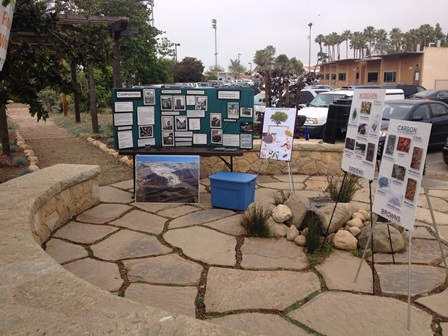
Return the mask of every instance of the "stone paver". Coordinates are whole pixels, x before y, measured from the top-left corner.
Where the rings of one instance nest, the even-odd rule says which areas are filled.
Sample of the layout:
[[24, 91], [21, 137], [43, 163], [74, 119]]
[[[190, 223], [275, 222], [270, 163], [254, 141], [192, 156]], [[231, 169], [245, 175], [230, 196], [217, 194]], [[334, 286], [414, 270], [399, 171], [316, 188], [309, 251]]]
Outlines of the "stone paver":
[[106, 203], [129, 203], [133, 202], [132, 193], [108, 186], [102, 186], [104, 187], [100, 187], [100, 201]]
[[171, 218], [174, 218], [185, 215], [192, 212], [198, 211], [198, 208], [188, 205], [181, 205], [174, 208], [166, 209], [159, 212], [158, 211], [158, 215]]
[[124, 190], [133, 191], [134, 185], [134, 181], [132, 180], [126, 180], [128, 181], [124, 181], [113, 184], [110, 186]]
[[436, 239], [435, 236], [435, 234], [432, 229], [430, 229], [433, 234], [429, 232], [427, 227], [417, 226], [417, 222], [412, 233], [412, 237], [415, 238], [432, 239]]
[[199, 211], [192, 213], [186, 215], [175, 219], [169, 224], [169, 229], [180, 228], [210, 222], [230, 216], [236, 213], [230, 210], [222, 209], [211, 209], [206, 211], [206, 210]]
[[77, 220], [82, 222], [94, 224], [104, 224], [119, 217], [131, 208], [130, 206], [121, 204], [100, 204], [84, 212], [77, 216]]
[[132, 230], [140, 231], [155, 234], [159, 234], [163, 232], [164, 226], [167, 221], [167, 219], [157, 215], [149, 213], [139, 210], [133, 210], [122, 217], [116, 220], [111, 222], [110, 224], [131, 229]]
[[286, 182], [276, 182], [258, 183], [256, 184], [263, 188], [267, 188], [277, 190], [290, 190], [290, 184]]
[[[421, 208], [417, 208], [415, 219], [424, 223], [432, 224], [433, 223], [430, 211], [429, 209]], [[439, 212], [434, 210], [433, 212], [434, 214], [435, 220], [438, 225], [448, 225], [448, 214]]]
[[[377, 265], [375, 268], [379, 277], [382, 292], [386, 294], [396, 294], [407, 295], [408, 291], [408, 265]], [[412, 265], [411, 270], [411, 295], [416, 295], [431, 291], [444, 283], [446, 274], [444, 269], [439, 267], [419, 265]]]
[[172, 204], [154, 203], [134, 203], [133, 205], [136, 207], [149, 212], [156, 213], [162, 210], [178, 207], [180, 205], [176, 204]]
[[92, 284], [105, 290], [113, 292], [119, 290], [123, 283], [123, 281], [120, 275], [119, 270], [117, 265], [113, 263], [99, 261], [87, 258], [64, 265], [64, 268], [81, 278]]
[[114, 261], [117, 260], [134, 258], [148, 256], [152, 256], [170, 253], [172, 250], [159, 242], [156, 237], [127, 230], [123, 230], [113, 235], [106, 240], [95, 245], [91, 246], [94, 256], [101, 259]]
[[95, 225], [71, 221], [58, 230], [53, 237], [66, 239], [75, 242], [85, 244], [91, 244], [101, 239], [110, 234], [119, 230], [120, 229], [105, 225]]
[[[306, 181], [309, 177], [308, 175], [293, 174], [292, 177], [292, 179], [295, 184], [298, 183], [302, 183]], [[290, 180], [290, 176], [288, 175], [276, 175], [275, 178], [283, 182], [289, 182]]]
[[186, 315], [191, 317], [195, 317], [195, 299], [197, 295], [197, 291], [196, 287], [174, 287], [143, 284], [137, 283], [139, 284], [132, 284], [125, 290], [125, 297], [131, 300], [168, 311]]
[[448, 289], [446, 289], [440, 293], [418, 298], [416, 301], [417, 302], [425, 306], [440, 315], [446, 318], [448, 318]]
[[324, 279], [327, 286], [330, 290], [349, 290], [358, 292], [373, 293], [372, 280], [372, 274], [371, 269], [367, 262], [363, 261], [356, 283], [354, 281], [361, 259], [354, 256], [349, 252], [345, 252], [336, 250], [333, 250], [331, 254], [321, 265], [317, 265], [316, 268], [321, 274]]
[[175, 254], [171, 254], [162, 256], [145, 259], [141, 259], [128, 261], [124, 261], [124, 266], [128, 271], [127, 275], [130, 282], [145, 282], [155, 284], [165, 284], [188, 285], [194, 286], [198, 285], [201, 275], [203, 269], [201, 265], [184, 259]]
[[399, 336], [404, 335], [433, 336], [431, 328], [432, 316], [425, 312], [415, 307], [411, 307], [411, 320], [410, 331], [407, 330], [407, 303], [391, 298], [367, 295], [339, 292], [325, 292], [312, 299], [300, 308], [287, 315], [320, 333], [329, 336], [355, 336], [364, 335]]
[[448, 322], [442, 322], [444, 323], [440, 323], [440, 324], [442, 331], [442, 336], [447, 336], [448, 334]]
[[245, 238], [244, 242], [241, 248], [242, 258], [241, 267], [245, 269], [281, 269], [302, 270], [308, 267], [306, 255], [303, 248], [283, 238], [279, 239], [255, 238]]
[[309, 336], [310, 334], [277, 315], [257, 313], [244, 313], [240, 314], [236, 314], [228, 315], [224, 317], [211, 319], [209, 322], [217, 324], [226, 327], [248, 332], [254, 335], [271, 335], [294, 336]]
[[88, 253], [86, 249], [79, 245], [68, 243], [59, 239], [51, 239], [46, 245], [46, 249], [45, 251], [59, 263], [63, 264], [67, 262], [87, 257]]
[[[411, 259], [412, 263], [427, 264], [433, 263], [442, 258], [440, 248], [438, 243], [436, 240], [420, 239], [413, 239], [412, 244]], [[386, 254], [378, 253], [374, 255], [374, 259], [375, 263], [388, 263], [392, 262], [392, 254]], [[400, 253], [395, 253], [394, 258], [397, 263], [408, 263], [408, 251]], [[445, 245], [443, 245], [444, 255], [448, 257], [448, 247]]]
[[438, 225], [437, 227], [440, 238], [442, 241], [448, 244], [448, 225]]
[[213, 265], [234, 266], [236, 262], [235, 251], [236, 241], [235, 237], [223, 234], [207, 228], [199, 227], [190, 227], [173, 230], [171, 230], [164, 234], [164, 238], [169, 244], [181, 248], [184, 254], [193, 259], [198, 260]]
[[230, 235], [237, 236], [242, 234], [244, 230], [241, 225], [241, 221], [242, 215], [240, 214], [236, 214], [238, 215], [231, 216], [226, 218], [203, 224], [204, 226], [208, 227], [213, 228], [219, 231]]
[[207, 312], [224, 312], [233, 310], [254, 309], [275, 309], [282, 310], [294, 303], [305, 298], [312, 293], [320, 289], [320, 284], [316, 275], [311, 272], [300, 273], [291, 271], [250, 271], [212, 267], [209, 269], [207, 277], [207, 290], [205, 296], [205, 304]]

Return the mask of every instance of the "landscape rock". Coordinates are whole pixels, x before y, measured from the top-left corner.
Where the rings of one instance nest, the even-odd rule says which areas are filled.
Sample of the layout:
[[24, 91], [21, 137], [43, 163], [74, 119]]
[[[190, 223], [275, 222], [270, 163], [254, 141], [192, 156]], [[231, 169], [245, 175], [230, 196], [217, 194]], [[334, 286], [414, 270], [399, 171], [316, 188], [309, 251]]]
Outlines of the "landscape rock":
[[356, 237], [356, 236], [360, 234], [361, 230], [359, 227], [350, 227], [348, 230], [352, 235]]
[[359, 210], [358, 213], [362, 214], [364, 218], [364, 220], [369, 220], [370, 218], [370, 213], [368, 211], [364, 210]]
[[[386, 224], [381, 223], [377, 223], [373, 229], [373, 249], [375, 253], [392, 253], [388, 229]], [[389, 225], [390, 233], [392, 244], [393, 252], [399, 252], [403, 250], [405, 246], [403, 237], [400, 232], [391, 225]], [[371, 233], [371, 228], [368, 226], [361, 228], [361, 232], [358, 237], [359, 242], [358, 243], [360, 247], [364, 249], [369, 237]]]
[[366, 219], [363, 214], [360, 213], [360, 212], [356, 212], [352, 214], [352, 219], [356, 219], [357, 218], [361, 220], [362, 221], [366, 220]]
[[339, 230], [335, 235], [334, 240], [334, 244], [335, 248], [343, 250], [355, 250], [357, 247], [357, 240], [350, 232], [343, 230]]
[[276, 206], [272, 212], [272, 218], [278, 223], [282, 223], [286, 221], [292, 217], [292, 213], [290, 208], [287, 206], [283, 204], [280, 204]]
[[[349, 203], [338, 203], [335, 210], [335, 203], [329, 203], [319, 208], [316, 212], [319, 219], [322, 223], [324, 232], [325, 232], [330, 224], [330, 227], [328, 231], [330, 233], [336, 232], [345, 225], [345, 223], [351, 219], [351, 216], [354, 211], [354, 206]], [[333, 217], [331, 217], [333, 213]], [[331, 225], [330, 223], [331, 218]]]
[[308, 198], [304, 196], [297, 194], [292, 194], [284, 204], [289, 207], [292, 213], [292, 217], [285, 222], [288, 226], [293, 225], [297, 227], [300, 227], [303, 220], [306, 214], [310, 208], [310, 203]]
[[294, 243], [299, 246], [305, 246], [306, 244], [306, 237], [302, 235], [298, 235], [294, 240]]
[[278, 223], [271, 217], [270, 216], [267, 223], [270, 229], [270, 236], [273, 237], [284, 237], [286, 236], [288, 227], [284, 224]]
[[286, 236], [287, 240], [292, 241], [298, 236], [299, 236], [299, 232], [297, 228], [293, 225], [292, 225], [287, 229]]
[[[359, 228], [363, 226], [364, 225], [362, 219], [361, 219], [358, 217], [356, 217], [346, 222], [346, 226], [347, 225], [350, 227], [357, 227]], [[361, 216], [363, 215], [358, 215]]]

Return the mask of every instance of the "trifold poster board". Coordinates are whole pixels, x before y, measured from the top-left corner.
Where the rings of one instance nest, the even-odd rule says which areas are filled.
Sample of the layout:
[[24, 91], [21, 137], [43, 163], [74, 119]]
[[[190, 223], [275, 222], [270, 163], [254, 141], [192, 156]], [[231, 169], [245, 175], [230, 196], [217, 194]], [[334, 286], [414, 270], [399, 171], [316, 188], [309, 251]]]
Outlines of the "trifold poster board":
[[390, 120], [386, 141], [379, 173], [373, 207], [373, 211], [379, 215], [411, 231], [413, 230], [416, 210], [421, 182], [423, 176], [427, 149], [432, 125], [426, 123], [397, 120]]
[[162, 203], [199, 203], [200, 156], [144, 155], [136, 155], [135, 180], [135, 202]]
[[383, 110], [385, 97], [385, 89], [355, 89], [347, 127], [347, 133], [345, 141], [344, 151], [341, 168], [345, 171], [370, 180], [374, 178], [376, 158]]
[[293, 139], [296, 117], [296, 108], [265, 108], [263, 127], [261, 140], [260, 157], [262, 159], [270, 159], [284, 161], [290, 161], [293, 147]]
[[253, 104], [254, 91], [249, 88], [222, 89], [218, 88], [149, 88], [113, 89], [113, 112], [115, 149], [135, 149], [147, 147], [178, 146], [208, 146], [222, 148], [251, 149], [253, 145]]

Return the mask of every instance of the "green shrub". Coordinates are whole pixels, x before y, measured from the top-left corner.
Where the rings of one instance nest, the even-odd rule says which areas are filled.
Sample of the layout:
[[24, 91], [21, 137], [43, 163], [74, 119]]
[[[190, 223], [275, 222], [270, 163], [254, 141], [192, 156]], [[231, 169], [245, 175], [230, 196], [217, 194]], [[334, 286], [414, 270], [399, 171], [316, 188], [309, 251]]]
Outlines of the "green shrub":
[[114, 145], [114, 139], [113, 138], [109, 138], [109, 140], [108, 138], [106, 144], [112, 146]]
[[341, 202], [350, 202], [357, 191], [361, 189], [362, 187], [359, 176], [348, 173], [347, 174], [343, 184], [342, 183], [343, 180], [341, 176], [332, 176], [328, 175], [327, 180], [328, 184], [324, 191], [325, 194], [334, 201]]
[[268, 220], [271, 215], [270, 211], [261, 205], [255, 203], [242, 215], [241, 225], [249, 236], [260, 237], [270, 237], [270, 229], [268, 224]]
[[308, 229], [308, 232], [306, 241], [306, 245], [307, 253], [310, 254], [314, 253], [320, 246], [321, 242], [321, 237], [323, 230], [323, 226], [317, 216], [314, 212], [308, 211], [304, 219], [305, 224]]
[[16, 156], [15, 158], [14, 156], [12, 163], [14, 167], [23, 167], [28, 165], [28, 161], [26, 157], [22, 156]]
[[15, 153], [19, 152], [20, 149], [19, 148], [17, 145], [10, 145], [10, 151], [11, 153]]

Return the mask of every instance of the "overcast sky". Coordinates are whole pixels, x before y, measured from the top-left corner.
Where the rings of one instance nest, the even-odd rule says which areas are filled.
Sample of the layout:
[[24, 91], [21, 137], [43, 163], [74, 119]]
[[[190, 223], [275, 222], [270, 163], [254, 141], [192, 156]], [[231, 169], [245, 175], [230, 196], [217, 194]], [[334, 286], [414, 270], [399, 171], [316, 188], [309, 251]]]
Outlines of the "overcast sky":
[[[308, 62], [309, 41], [307, 37], [310, 29], [308, 23], [312, 22], [311, 33], [311, 63], [316, 62], [316, 55], [319, 50], [314, 40], [318, 34], [328, 35], [334, 31], [341, 35], [344, 30], [359, 31], [370, 25], [377, 29], [383, 29], [389, 32], [392, 28], [399, 27], [403, 33], [427, 23], [434, 27], [439, 22], [444, 33], [448, 33], [448, 0], [433, 0], [424, 2], [413, 0], [333, 0], [307, 1], [285, 0], [228, 0], [224, 1], [208, 0], [154, 0], [154, 18], [156, 27], [165, 32], [162, 36], [174, 43], [181, 43], [177, 49], [179, 62], [185, 57], [193, 57], [202, 61], [206, 69], [215, 64], [215, 31], [212, 27], [212, 19], [217, 19], [217, 46], [218, 56], [217, 63], [227, 71], [231, 59], [238, 59], [238, 53], [242, 65], [249, 69], [256, 51], [272, 44], [276, 49], [276, 55], [285, 54], [290, 58], [295, 57], [307, 66]], [[341, 44], [341, 57], [345, 59], [345, 44]], [[353, 58], [353, 51], [348, 55]]]

